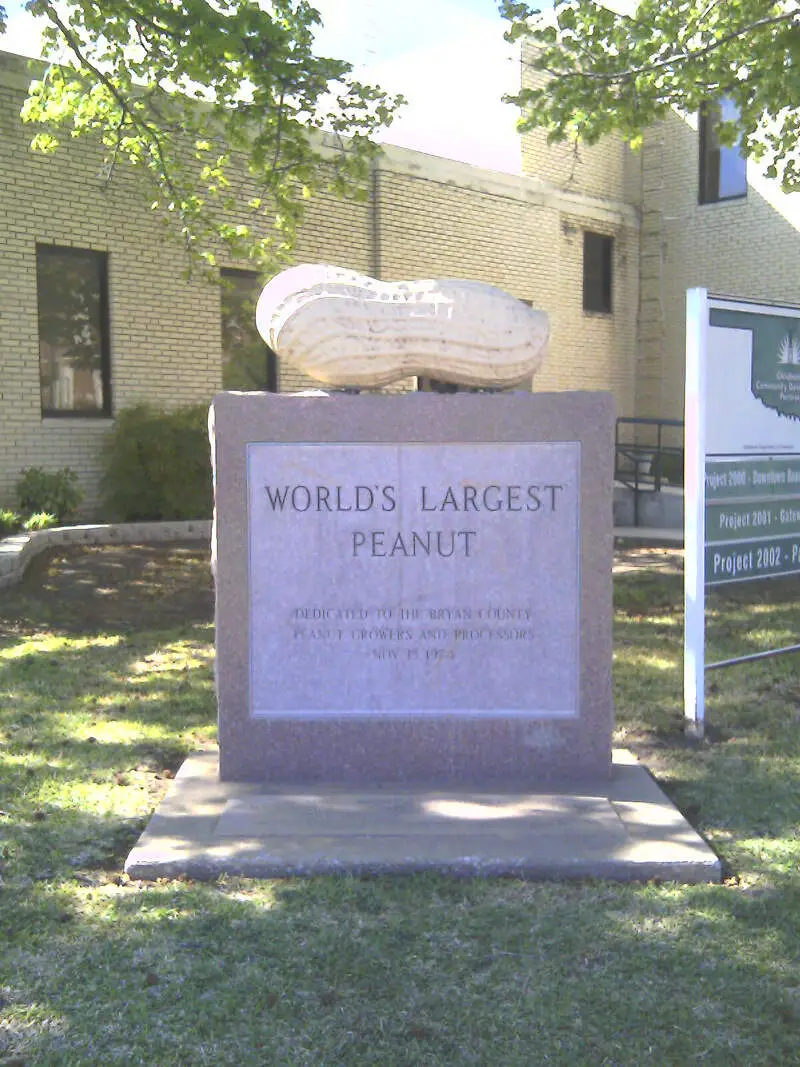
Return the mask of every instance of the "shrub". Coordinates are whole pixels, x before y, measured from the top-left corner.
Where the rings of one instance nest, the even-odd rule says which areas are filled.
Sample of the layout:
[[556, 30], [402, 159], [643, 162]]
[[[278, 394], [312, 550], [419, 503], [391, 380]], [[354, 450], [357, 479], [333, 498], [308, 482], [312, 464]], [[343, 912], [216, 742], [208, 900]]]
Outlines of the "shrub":
[[68, 521], [73, 515], [83, 499], [83, 494], [77, 483], [77, 474], [67, 467], [55, 472], [49, 472], [37, 467], [24, 469], [15, 486], [21, 512], [25, 515], [47, 513], [54, 516], [58, 523]]
[[0, 508], [0, 537], [9, 536], [19, 531], [22, 526], [22, 519], [20, 515], [12, 510]]
[[180, 408], [169, 412], [146, 405], [138, 405], [120, 412], [105, 447], [102, 487], [110, 517], [122, 521], [196, 519], [212, 516], [212, 486], [207, 426], [207, 407], [202, 405]]
[[27, 518], [24, 523], [24, 528], [28, 531], [44, 530], [56, 526], [58, 523], [56, 516], [47, 512], [37, 512]]

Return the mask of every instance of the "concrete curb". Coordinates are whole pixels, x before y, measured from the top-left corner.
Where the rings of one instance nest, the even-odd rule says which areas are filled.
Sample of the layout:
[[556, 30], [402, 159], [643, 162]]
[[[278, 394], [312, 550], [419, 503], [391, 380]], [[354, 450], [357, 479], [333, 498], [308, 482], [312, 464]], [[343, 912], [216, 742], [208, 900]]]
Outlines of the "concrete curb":
[[34, 557], [49, 548], [74, 545], [95, 544], [130, 544], [184, 541], [211, 541], [211, 520], [191, 520], [187, 521], [148, 522], [107, 524], [89, 524], [60, 527], [16, 535], [0, 540], [0, 589], [15, 585], [21, 580], [28, 565]]

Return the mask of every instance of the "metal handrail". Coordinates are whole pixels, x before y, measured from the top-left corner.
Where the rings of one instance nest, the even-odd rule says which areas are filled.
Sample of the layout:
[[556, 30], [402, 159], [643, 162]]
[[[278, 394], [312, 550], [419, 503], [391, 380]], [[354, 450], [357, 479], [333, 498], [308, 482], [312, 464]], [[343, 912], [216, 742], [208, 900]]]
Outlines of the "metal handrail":
[[[683, 420], [648, 417], [617, 417], [615, 431], [615, 455], [614, 474], [615, 480], [620, 482], [634, 493], [634, 525], [639, 526], [639, 498], [642, 491], [661, 492], [663, 477], [664, 456], [683, 456], [683, 446], [663, 444], [663, 432], [665, 428], [684, 428]], [[626, 426], [653, 426], [657, 428], [655, 446], [620, 440], [620, 428]], [[649, 471], [642, 471], [642, 462], [645, 459], [649, 460]], [[622, 460], [633, 468], [627, 471]]]

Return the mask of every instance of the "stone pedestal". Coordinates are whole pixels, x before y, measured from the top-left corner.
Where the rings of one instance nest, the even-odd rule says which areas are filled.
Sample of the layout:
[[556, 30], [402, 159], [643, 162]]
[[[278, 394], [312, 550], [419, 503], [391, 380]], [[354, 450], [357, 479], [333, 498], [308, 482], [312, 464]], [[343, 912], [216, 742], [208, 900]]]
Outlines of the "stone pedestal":
[[603, 778], [611, 767], [611, 594], [613, 409], [607, 394], [558, 394], [293, 397], [267, 394], [221, 394], [212, 405], [212, 434], [216, 500], [214, 544], [217, 597], [217, 667], [221, 778], [232, 781], [286, 783], [539, 785]]

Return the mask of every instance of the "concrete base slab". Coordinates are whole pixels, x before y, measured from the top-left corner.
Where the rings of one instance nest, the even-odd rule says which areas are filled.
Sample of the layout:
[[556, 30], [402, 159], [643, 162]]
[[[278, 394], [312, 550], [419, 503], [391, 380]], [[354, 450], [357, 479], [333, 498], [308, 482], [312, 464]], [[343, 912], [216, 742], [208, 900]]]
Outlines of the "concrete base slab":
[[599, 787], [547, 793], [490, 790], [417, 788], [358, 791], [343, 786], [291, 787], [219, 782], [217, 752], [192, 755], [184, 763], [165, 798], [126, 861], [125, 870], [132, 878], [187, 877], [209, 881], [225, 874], [264, 878], [337, 873], [360, 875], [437, 871], [448, 874], [560, 879], [595, 877], [622, 881], [658, 879], [690, 883], [720, 881], [721, 862], [629, 752], [615, 751], [612, 778]]

